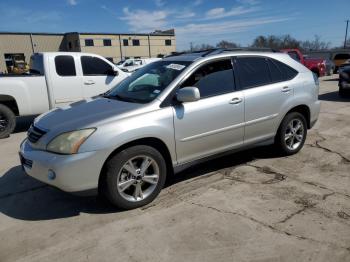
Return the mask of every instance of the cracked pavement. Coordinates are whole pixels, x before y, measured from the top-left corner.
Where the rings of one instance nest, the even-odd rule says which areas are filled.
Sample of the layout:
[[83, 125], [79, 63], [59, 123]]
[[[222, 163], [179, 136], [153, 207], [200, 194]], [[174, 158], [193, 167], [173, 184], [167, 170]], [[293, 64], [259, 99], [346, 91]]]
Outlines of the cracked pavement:
[[339, 99], [337, 93], [337, 82], [335, 76], [321, 79], [320, 99], [322, 103], [320, 117], [315, 127], [309, 131], [305, 146], [296, 156], [278, 157], [269, 146], [230, 155], [193, 167], [170, 179], [158, 198], [148, 206], [130, 211], [120, 212], [99, 199], [75, 197], [40, 183], [23, 174], [19, 165], [17, 152], [29, 123], [28, 119], [23, 119], [17, 133], [0, 142], [0, 261], [200, 261], [350, 261], [350, 99]]

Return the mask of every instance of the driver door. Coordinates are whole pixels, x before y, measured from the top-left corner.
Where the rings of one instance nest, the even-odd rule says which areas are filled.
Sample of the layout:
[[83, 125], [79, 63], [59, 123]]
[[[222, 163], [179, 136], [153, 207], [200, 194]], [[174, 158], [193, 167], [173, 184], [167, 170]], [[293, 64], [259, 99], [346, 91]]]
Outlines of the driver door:
[[244, 101], [243, 92], [235, 90], [234, 75], [231, 60], [226, 58], [205, 64], [193, 72], [190, 76], [180, 87], [194, 86], [199, 89], [201, 97], [199, 101], [179, 104], [173, 107], [174, 113], [175, 138], [178, 163], [184, 163], [230, 149], [237, 147], [243, 144], [244, 130]]

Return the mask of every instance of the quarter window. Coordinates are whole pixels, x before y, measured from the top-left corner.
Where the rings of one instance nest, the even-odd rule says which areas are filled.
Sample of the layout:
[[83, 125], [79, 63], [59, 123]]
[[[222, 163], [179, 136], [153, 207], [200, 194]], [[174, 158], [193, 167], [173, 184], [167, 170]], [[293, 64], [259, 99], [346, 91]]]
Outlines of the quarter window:
[[94, 42], [93, 39], [85, 39], [85, 46], [94, 46]]
[[300, 62], [300, 58], [297, 52], [295, 51], [289, 51], [288, 54], [290, 57], [299, 62]]
[[74, 59], [72, 56], [65, 55], [55, 56], [55, 61], [56, 73], [60, 76], [76, 76], [76, 73]]
[[194, 86], [198, 88], [200, 92], [201, 98], [209, 97], [231, 92], [235, 91], [234, 90], [234, 79], [231, 61], [231, 59], [228, 59], [219, 61], [212, 62], [201, 67], [194, 72], [181, 86], [182, 87]]
[[272, 59], [268, 59], [268, 63], [271, 75], [271, 78], [272, 82], [286, 81], [291, 79], [295, 77], [298, 73], [297, 71], [285, 64], [279, 61]]
[[96, 57], [88, 56], [82, 56], [81, 58], [81, 62], [83, 71], [83, 75], [107, 75], [113, 70], [111, 66], [103, 60]]
[[239, 76], [241, 87], [244, 89], [252, 88], [253, 87], [265, 85], [270, 83], [269, 68], [265, 58], [261, 57], [237, 57], [237, 61]]

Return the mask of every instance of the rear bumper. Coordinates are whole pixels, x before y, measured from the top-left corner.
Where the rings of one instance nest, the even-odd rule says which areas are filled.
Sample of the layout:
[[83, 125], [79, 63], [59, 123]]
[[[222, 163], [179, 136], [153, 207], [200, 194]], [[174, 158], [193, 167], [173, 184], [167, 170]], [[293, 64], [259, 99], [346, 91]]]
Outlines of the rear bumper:
[[320, 111], [321, 104], [319, 100], [315, 101], [312, 105], [311, 103], [310, 110], [310, 128], [312, 128], [314, 126], [318, 119]]
[[59, 155], [44, 151], [36, 150], [31, 147], [26, 139], [21, 145], [19, 154], [20, 154], [22, 166], [26, 174], [40, 181], [60, 189], [67, 192], [78, 194], [85, 194], [85, 192], [91, 192], [97, 190], [100, 173], [105, 160], [107, 157], [104, 151], [97, 151], [80, 153], [72, 155]]

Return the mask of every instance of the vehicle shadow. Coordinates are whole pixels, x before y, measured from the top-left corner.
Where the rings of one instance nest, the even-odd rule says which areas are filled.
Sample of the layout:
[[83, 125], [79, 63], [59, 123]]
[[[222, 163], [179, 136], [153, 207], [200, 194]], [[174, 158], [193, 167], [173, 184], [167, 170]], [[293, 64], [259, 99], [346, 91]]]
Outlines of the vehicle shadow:
[[[0, 176], [0, 212], [7, 216], [17, 219], [28, 221], [32, 221], [49, 220], [77, 216], [81, 213], [98, 214], [115, 213], [122, 212], [100, 197], [80, 197], [69, 194], [44, 184], [24, 174], [20, 166], [16, 166], [7, 171], [3, 176]], [[246, 163], [255, 159], [270, 158], [280, 157], [270, 147], [262, 147], [228, 155], [200, 164], [196, 165], [168, 178], [166, 183], [166, 187], [174, 185], [180, 182], [204, 175], [210, 172], [217, 171], [226, 168], [234, 167], [238, 165]]]
[[347, 97], [340, 97], [338, 91], [332, 91], [332, 92], [321, 94], [319, 96], [319, 100], [325, 101], [338, 102], [346, 102], [350, 101], [350, 95]]

